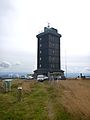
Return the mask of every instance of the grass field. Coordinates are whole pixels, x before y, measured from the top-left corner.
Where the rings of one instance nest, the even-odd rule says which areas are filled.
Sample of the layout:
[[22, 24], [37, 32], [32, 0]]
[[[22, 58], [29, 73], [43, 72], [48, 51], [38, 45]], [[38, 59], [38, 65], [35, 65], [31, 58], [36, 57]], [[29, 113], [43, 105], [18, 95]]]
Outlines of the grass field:
[[[51, 81], [38, 82], [34, 80], [33, 81], [25, 80], [13, 80], [12, 83], [12, 87], [11, 92], [5, 93], [3, 92], [2, 87], [2, 80], [0, 83], [0, 120], [90, 120], [90, 80], [69, 80], [55, 81], [49, 82]], [[18, 100], [18, 92], [17, 88], [18, 86], [22, 86], [22, 88], [21, 101]]]

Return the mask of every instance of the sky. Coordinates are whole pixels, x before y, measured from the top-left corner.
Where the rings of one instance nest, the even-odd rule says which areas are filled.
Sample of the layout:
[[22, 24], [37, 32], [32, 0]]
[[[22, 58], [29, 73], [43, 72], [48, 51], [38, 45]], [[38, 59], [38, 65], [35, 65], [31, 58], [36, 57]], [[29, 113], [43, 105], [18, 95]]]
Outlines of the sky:
[[50, 26], [55, 28], [59, 30], [57, 31], [62, 35], [61, 42], [61, 61], [62, 69], [66, 71], [65, 67], [67, 64], [67, 71], [70, 72], [86, 72], [90, 73], [90, 34], [90, 1], [88, 0], [36, 0], [0, 0], [0, 72], [10, 71], [25, 72], [30, 72], [30, 73], [37, 68], [37, 40], [36, 35], [41, 32], [43, 31], [44, 27], [46, 27], [50, 22]]

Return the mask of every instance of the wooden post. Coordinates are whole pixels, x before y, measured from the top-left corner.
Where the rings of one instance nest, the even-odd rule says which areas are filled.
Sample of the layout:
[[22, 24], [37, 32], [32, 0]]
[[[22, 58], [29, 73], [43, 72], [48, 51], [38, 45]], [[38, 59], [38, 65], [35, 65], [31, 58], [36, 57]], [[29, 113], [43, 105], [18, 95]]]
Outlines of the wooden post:
[[22, 93], [22, 87], [18, 87], [18, 94], [17, 98], [19, 102], [21, 101]]

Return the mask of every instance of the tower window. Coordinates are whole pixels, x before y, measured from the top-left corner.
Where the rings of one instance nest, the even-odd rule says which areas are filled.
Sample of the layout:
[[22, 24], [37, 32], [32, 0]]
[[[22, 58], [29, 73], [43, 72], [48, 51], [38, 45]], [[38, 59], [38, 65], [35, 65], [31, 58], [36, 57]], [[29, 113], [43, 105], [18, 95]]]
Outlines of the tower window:
[[54, 49], [53, 51], [53, 55], [55, 53]]
[[41, 58], [40, 56], [40, 60], [41, 62]]
[[42, 53], [41, 49], [40, 51], [40, 55]]
[[41, 69], [41, 65], [40, 63], [40, 67]]
[[42, 38], [39, 39], [42, 40]]
[[42, 47], [42, 44], [40, 44], [40, 47]]

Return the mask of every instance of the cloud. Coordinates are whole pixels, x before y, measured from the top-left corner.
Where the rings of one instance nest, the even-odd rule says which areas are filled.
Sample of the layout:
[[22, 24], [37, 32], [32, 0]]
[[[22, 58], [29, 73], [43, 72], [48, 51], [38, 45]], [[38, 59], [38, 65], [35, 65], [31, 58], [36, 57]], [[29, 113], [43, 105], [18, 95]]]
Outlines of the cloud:
[[90, 71], [90, 68], [87, 68], [89, 69], [85, 69], [88, 71]]
[[88, 71], [90, 71], [90, 68], [88, 67], [84, 68]]
[[22, 64], [20, 62], [16, 62], [15, 65], [16, 66], [18, 66]]
[[10, 63], [6, 61], [3, 61], [0, 63], [0, 67], [3, 68], [8, 68], [12, 65]]
[[5, 14], [9, 11], [7, 10], [13, 10], [13, 2], [10, 0], [6, 1], [8, 0], [0, 0], [0, 13], [3, 13], [1, 14], [0, 15]]

